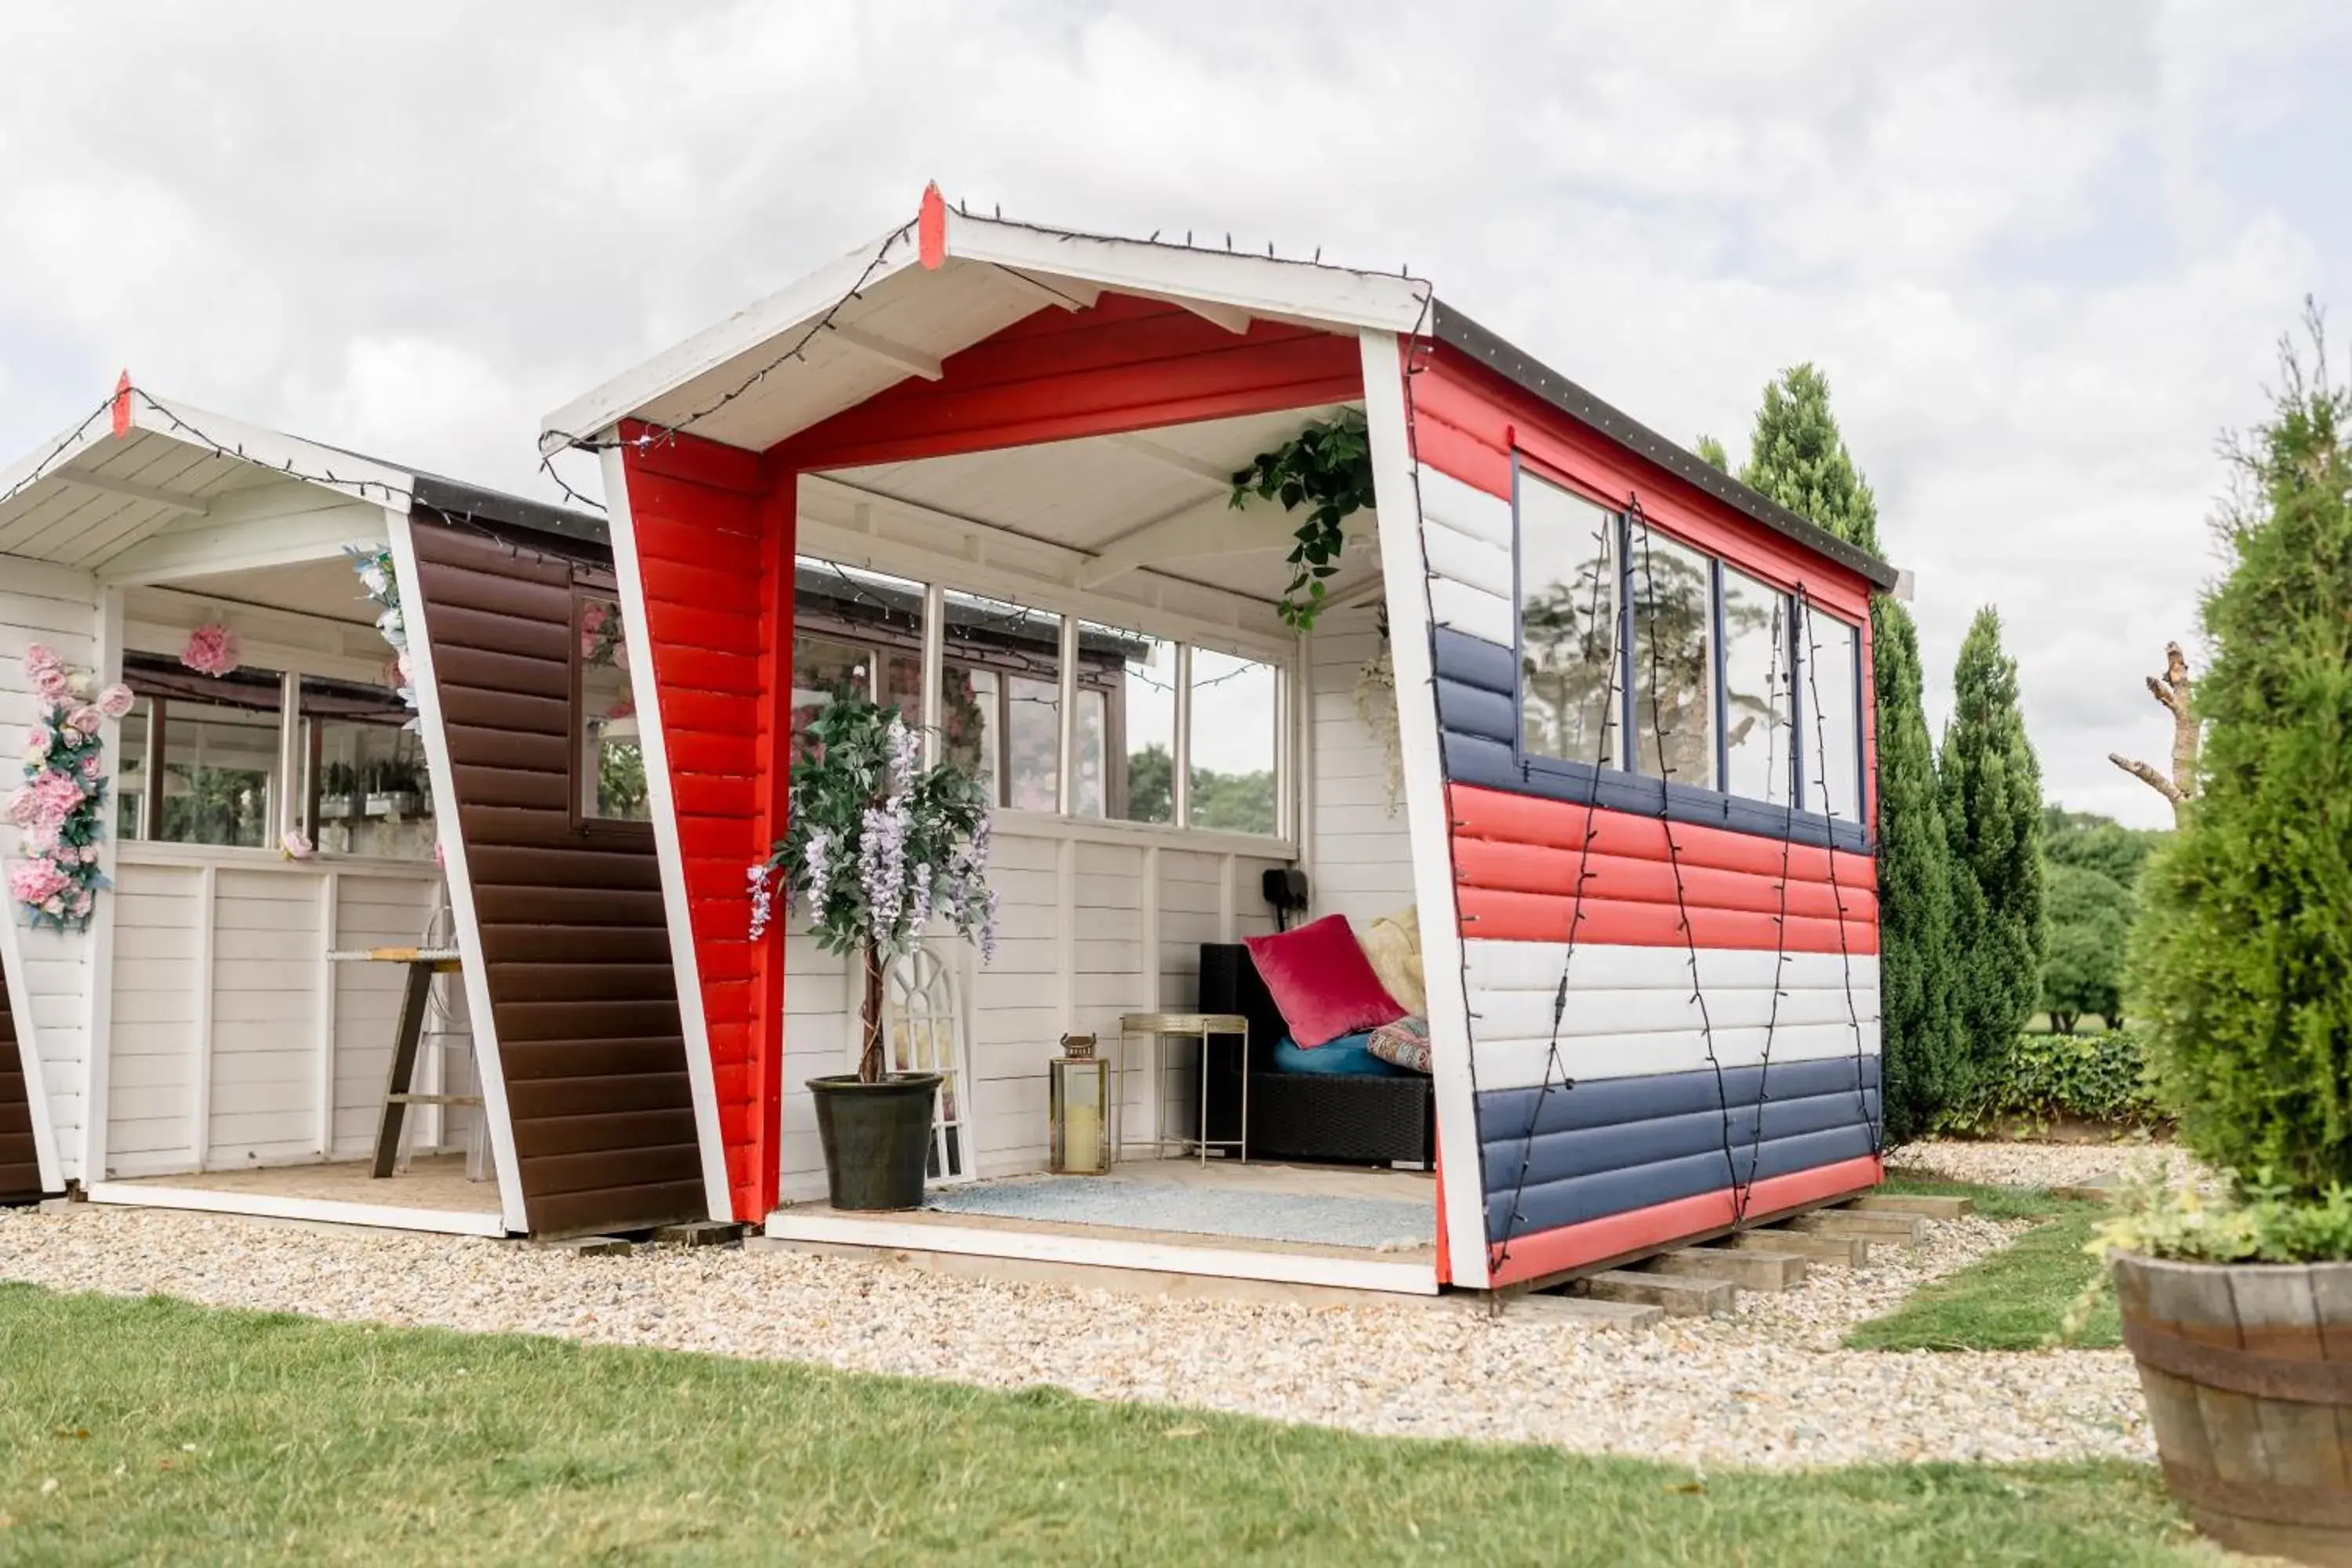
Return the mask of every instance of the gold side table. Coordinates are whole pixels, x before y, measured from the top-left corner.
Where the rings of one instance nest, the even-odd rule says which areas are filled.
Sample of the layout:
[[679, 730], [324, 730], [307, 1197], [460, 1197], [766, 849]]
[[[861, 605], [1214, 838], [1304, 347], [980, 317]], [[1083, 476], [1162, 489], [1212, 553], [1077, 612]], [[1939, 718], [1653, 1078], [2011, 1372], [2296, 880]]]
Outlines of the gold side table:
[[[1245, 1164], [1248, 1125], [1248, 1066], [1246, 1058], [1247, 1019], [1238, 1015], [1184, 1013], [1134, 1013], [1120, 1016], [1118, 1132], [1114, 1140], [1114, 1159], [1125, 1159], [1126, 1135], [1127, 1074], [1137, 1054], [1129, 1047], [1129, 1037], [1141, 1035], [1150, 1040], [1154, 1107], [1154, 1124], [1150, 1140], [1133, 1140], [1139, 1146], [1148, 1142], [1154, 1158], [1161, 1158], [1171, 1142], [1181, 1151], [1187, 1142], [1194, 1144], [1204, 1165], [1211, 1149], [1232, 1149]], [[1164, 1040], [1195, 1038], [1200, 1042], [1200, 1085], [1198, 1137], [1170, 1139], [1160, 1090], [1164, 1081], [1162, 1057]], [[1207, 1137], [1210, 1039], [1219, 1035], [1244, 1037], [1239, 1137], [1213, 1142]]]

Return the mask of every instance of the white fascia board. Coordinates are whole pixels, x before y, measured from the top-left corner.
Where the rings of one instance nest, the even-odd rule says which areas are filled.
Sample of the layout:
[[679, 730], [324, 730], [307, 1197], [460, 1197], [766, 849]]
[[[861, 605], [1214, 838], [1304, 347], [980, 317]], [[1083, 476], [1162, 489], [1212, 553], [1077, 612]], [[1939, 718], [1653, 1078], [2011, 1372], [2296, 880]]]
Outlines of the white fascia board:
[[331, 493], [383, 506], [394, 495], [404, 508], [415, 482], [414, 473], [147, 393], [142, 389], [131, 404], [132, 426], [203, 449], [207, 442], [261, 468], [304, 479]]
[[652, 403], [737, 358], [818, 319], [856, 287], [871, 287], [917, 261], [912, 222], [878, 237], [824, 267], [677, 344], [547, 416], [542, 421], [539, 444], [543, 456], [593, 437]]
[[[131, 409], [131, 427], [206, 451], [207, 442], [265, 470], [284, 474], [289, 467], [304, 477], [333, 475], [333, 483], [320, 486], [332, 492], [382, 503], [385, 489], [405, 498], [413, 482], [413, 474], [135, 389]], [[101, 406], [74, 427], [46, 442], [0, 475], [0, 496], [39, 475], [42, 482], [79, 483], [121, 494], [130, 492], [120, 481], [103, 481], [66, 472], [79, 458], [114, 439], [109, 408]], [[205, 513], [215, 504], [194, 498], [171, 498], [170, 503], [190, 512]]]
[[946, 215], [946, 255], [1053, 278], [1060, 275], [1113, 290], [1229, 308], [1248, 314], [1302, 318], [1361, 329], [1408, 331], [1422, 319], [1428, 285], [1408, 277], [1367, 273], [1322, 264], [1203, 250], [1148, 241], [1066, 234], [957, 213], [950, 206]]

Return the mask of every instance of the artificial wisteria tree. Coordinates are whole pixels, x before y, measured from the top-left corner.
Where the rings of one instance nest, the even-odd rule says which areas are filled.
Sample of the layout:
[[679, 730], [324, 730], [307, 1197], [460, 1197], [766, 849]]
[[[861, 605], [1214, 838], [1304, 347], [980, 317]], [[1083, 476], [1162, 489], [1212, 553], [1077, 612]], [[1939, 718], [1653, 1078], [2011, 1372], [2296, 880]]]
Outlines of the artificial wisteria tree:
[[986, 883], [990, 820], [988, 795], [972, 772], [950, 764], [920, 766], [920, 740], [894, 707], [844, 695], [832, 701], [799, 736], [800, 751], [791, 773], [788, 829], [770, 858], [749, 868], [751, 940], [761, 940], [773, 918], [775, 893], [806, 909], [809, 932], [824, 950], [858, 960], [863, 973], [861, 1081], [881, 1082], [887, 1064], [882, 1019], [887, 967], [918, 946], [935, 920], [992, 957], [998, 898]]

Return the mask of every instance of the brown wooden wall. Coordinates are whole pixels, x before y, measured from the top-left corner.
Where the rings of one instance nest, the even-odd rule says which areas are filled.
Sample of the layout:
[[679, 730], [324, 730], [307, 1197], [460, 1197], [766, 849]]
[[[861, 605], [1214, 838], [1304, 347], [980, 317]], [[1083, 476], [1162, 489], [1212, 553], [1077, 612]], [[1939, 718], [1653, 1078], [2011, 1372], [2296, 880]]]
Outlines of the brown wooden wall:
[[571, 804], [572, 584], [610, 583], [604, 563], [554, 553], [594, 547], [515, 542], [440, 521], [421, 508], [414, 519], [419, 582], [403, 586], [412, 625], [430, 641], [486, 973], [530, 1227], [538, 1236], [621, 1230], [708, 1215], [654, 836], [649, 823], [574, 824]]
[[[22, 1056], [5, 984], [0, 983], [0, 1204], [37, 1199], [41, 1192], [27, 1082], [22, 1068]], [[0, 918], [14, 918], [13, 909]]]

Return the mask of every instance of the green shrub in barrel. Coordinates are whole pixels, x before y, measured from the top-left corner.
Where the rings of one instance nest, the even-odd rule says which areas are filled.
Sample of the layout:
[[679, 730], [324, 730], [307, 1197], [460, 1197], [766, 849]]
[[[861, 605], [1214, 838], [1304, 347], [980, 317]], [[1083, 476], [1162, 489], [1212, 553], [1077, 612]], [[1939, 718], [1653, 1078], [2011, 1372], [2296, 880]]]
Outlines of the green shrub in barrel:
[[2219, 529], [2231, 568], [2202, 605], [2213, 660], [2194, 698], [2205, 731], [2200, 795], [2142, 879], [2143, 909], [2133, 943], [2134, 991], [2158, 1096], [2179, 1118], [2182, 1142], [2225, 1175], [2222, 1193], [2159, 1192], [2109, 1227], [2126, 1341], [2137, 1358], [2168, 1483], [2200, 1524], [2233, 1546], [2314, 1562], [2352, 1563], [2352, 397], [2330, 380], [2315, 316], [2315, 363], [2286, 351], [2273, 414], [2239, 446], [2247, 482]]

